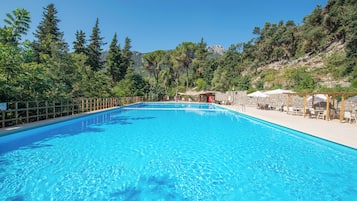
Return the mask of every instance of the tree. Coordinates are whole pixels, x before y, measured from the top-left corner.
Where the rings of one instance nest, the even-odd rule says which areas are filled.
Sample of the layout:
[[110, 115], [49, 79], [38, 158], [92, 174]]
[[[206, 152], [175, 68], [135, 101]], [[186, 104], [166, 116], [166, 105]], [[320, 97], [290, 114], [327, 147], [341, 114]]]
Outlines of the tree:
[[3, 21], [9, 26], [4, 28], [5, 29], [9, 29], [11, 33], [11, 38], [8, 42], [14, 44], [18, 44], [21, 39], [21, 35], [25, 35], [30, 27], [31, 18], [30, 20], [30, 13], [26, 10], [22, 8], [21, 9], [17, 8], [11, 13], [13, 14], [8, 13], [6, 14], [7, 18]]
[[214, 73], [212, 81], [212, 85], [215, 90], [224, 91], [228, 89], [229, 89], [230, 85], [229, 80], [228, 82], [227, 76], [228, 72], [224, 70], [222, 66], [218, 66], [218, 67]]
[[312, 27], [305, 31], [303, 36], [304, 38], [304, 40], [302, 46], [305, 53], [315, 53], [321, 51], [322, 47], [322, 46], [326, 41], [326, 33], [325, 35], [323, 28], [320, 26], [316, 26], [318, 27]]
[[99, 20], [97, 17], [95, 25], [92, 30], [92, 33], [90, 37], [90, 43], [88, 47], [88, 53], [87, 51], [88, 59], [87, 64], [95, 71], [101, 70], [103, 67], [104, 63], [101, 59], [102, 50], [101, 46], [105, 44], [105, 43], [102, 42], [103, 38], [103, 37], [100, 36], [99, 21]]
[[236, 87], [236, 90], [248, 90], [250, 88], [251, 82], [250, 84], [251, 80], [251, 76], [247, 75], [243, 76], [241, 76], [237, 77], [232, 81], [234, 86]]
[[111, 90], [111, 81], [109, 77], [102, 71], [93, 71], [90, 66], [86, 65], [87, 56], [83, 54], [72, 54], [71, 61], [72, 59], [73, 67], [76, 72], [72, 79], [73, 80], [72, 95], [74, 97], [84, 97], [88, 98], [97, 97], [108, 97], [112, 95]]
[[207, 45], [202, 38], [200, 42], [200, 43], [197, 44], [197, 48], [195, 52], [195, 57], [193, 61], [193, 79], [196, 80], [199, 78], [202, 78], [205, 65], [205, 61], [208, 55]]
[[155, 93], [157, 92], [159, 81], [159, 74], [161, 71], [164, 64], [166, 53], [166, 52], [162, 50], [158, 50], [144, 55], [143, 60], [145, 69], [154, 77], [155, 81]]
[[132, 55], [133, 55], [130, 49], [131, 49], [131, 39], [127, 37], [126, 36], [124, 47], [122, 51], [122, 61], [120, 65], [120, 76], [122, 80], [124, 78], [126, 74], [128, 69], [131, 67], [132, 67], [133, 62], [132, 59]]
[[244, 69], [242, 63], [242, 53], [238, 51], [241, 48], [242, 44], [239, 44], [235, 45], [231, 45], [224, 55], [220, 58], [219, 63], [218, 69], [214, 72], [214, 76], [212, 81], [212, 85], [218, 90], [226, 90], [230, 89], [233, 85], [233, 81], [235, 78], [240, 76], [240, 74]]
[[174, 74], [173, 69], [171, 65], [167, 65], [167, 67], [160, 71], [159, 78], [160, 87], [163, 89], [165, 94], [167, 95], [171, 95], [171, 96], [175, 94], [174, 89]]
[[19, 82], [18, 81], [18, 77], [22, 72], [21, 67], [21, 63], [23, 62], [21, 54], [20, 49], [15, 46], [7, 44], [0, 43], [0, 97], [0, 101], [7, 101], [13, 99], [17, 96], [18, 92], [17, 87]]
[[202, 90], [206, 90], [207, 88], [207, 84], [204, 79], [200, 78], [198, 78], [196, 82], [197, 90], [201, 91]]
[[79, 31], [77, 31], [75, 35], [76, 37], [76, 41], [73, 42], [73, 46], [75, 54], [76, 53], [82, 53], [86, 54], [87, 53], [86, 42], [86, 37], [85, 33], [81, 30]]
[[54, 97], [49, 96], [51, 93], [53, 81], [49, 75], [48, 70], [44, 65], [33, 62], [30, 63], [24, 63], [22, 67], [22, 72], [19, 76], [18, 80], [19, 84], [18, 100], [24, 101], [43, 100], [48, 100]]
[[120, 68], [123, 61], [122, 53], [120, 47], [118, 44], [116, 32], [114, 35], [108, 51], [107, 61], [106, 63], [108, 71], [114, 83], [116, 83], [123, 79], [125, 75], [125, 74], [122, 73]]
[[214, 73], [218, 67], [219, 66], [219, 62], [217, 58], [209, 58], [211, 59], [206, 59], [204, 63], [204, 67], [203, 70], [202, 77], [209, 87], [210, 85], [211, 87], [211, 83], [213, 78]]
[[289, 81], [291, 82], [289, 87], [292, 88], [293, 88], [298, 91], [301, 90], [313, 90], [315, 87], [315, 82], [311, 75], [306, 71], [306, 68], [299, 68], [295, 69], [286, 69], [285, 73]]
[[286, 51], [284, 56], [286, 60], [287, 59], [288, 59], [295, 56], [298, 47], [299, 41], [298, 33], [298, 29], [294, 22], [290, 20], [291, 21], [287, 21], [285, 27], [286, 25], [286, 31], [282, 34], [282, 38], [281, 39], [284, 47]]
[[173, 54], [179, 65], [185, 70], [186, 74], [186, 91], [188, 88], [190, 83], [189, 80], [189, 72], [191, 68], [191, 64], [193, 60], [195, 57], [195, 50], [196, 46], [194, 43], [190, 42], [184, 42], [177, 46]]
[[313, 11], [310, 15], [305, 16], [303, 20], [304, 24], [304, 25], [313, 27], [322, 25], [323, 20], [322, 9], [321, 5], [318, 5]]
[[133, 68], [129, 68], [127, 73], [126, 74], [124, 79], [122, 80], [114, 87], [113, 92], [115, 96], [126, 97], [139, 96], [143, 96], [147, 93], [148, 89], [148, 83], [143, 79], [141, 75], [135, 73]]
[[356, 58], [357, 58], [357, 31], [356, 33], [357, 27], [357, 8], [356, 10], [353, 6], [346, 11], [350, 17], [349, 18], [349, 23], [347, 26], [346, 46], [347, 57], [351, 59]]
[[54, 50], [55, 51], [59, 51], [65, 54], [68, 50], [68, 44], [63, 40], [63, 33], [59, 30], [58, 23], [61, 21], [57, 17], [57, 11], [55, 8], [54, 4], [50, 4], [44, 8], [43, 18], [38, 27], [34, 35], [36, 39], [33, 43], [33, 47], [35, 59], [38, 63], [45, 62], [46, 58], [51, 57]]

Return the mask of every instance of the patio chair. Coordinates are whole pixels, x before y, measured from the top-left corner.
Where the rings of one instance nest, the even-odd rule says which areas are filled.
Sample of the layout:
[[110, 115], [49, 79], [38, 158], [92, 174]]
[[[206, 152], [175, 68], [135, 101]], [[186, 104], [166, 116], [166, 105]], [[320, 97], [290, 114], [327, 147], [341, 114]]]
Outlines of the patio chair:
[[319, 119], [324, 119], [328, 118], [329, 120], [329, 117], [327, 117], [326, 112], [326, 110], [319, 112], [318, 113], [316, 118]]
[[296, 115], [297, 115], [297, 111], [296, 111], [295, 107], [288, 107], [288, 109], [287, 114]]
[[270, 108], [268, 104], [265, 104], [264, 106], [264, 110], [270, 110]]
[[344, 111], [344, 118], [347, 122], [351, 123], [352, 119], [352, 113], [349, 111]]
[[306, 109], [306, 113], [305, 116], [308, 116], [310, 118], [317, 118], [316, 112], [315, 112], [314, 108], [310, 108]]
[[350, 123], [354, 122], [352, 121], [354, 120], [357, 125], [357, 113], [351, 113], [351, 118]]

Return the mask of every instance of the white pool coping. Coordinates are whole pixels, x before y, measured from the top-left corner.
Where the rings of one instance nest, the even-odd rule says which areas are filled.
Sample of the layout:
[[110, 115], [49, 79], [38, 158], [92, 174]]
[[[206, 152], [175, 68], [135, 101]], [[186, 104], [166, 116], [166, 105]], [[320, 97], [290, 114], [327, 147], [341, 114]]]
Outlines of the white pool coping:
[[328, 121], [320, 119], [306, 117], [295, 115], [290, 115], [285, 112], [274, 111], [268, 110], [261, 110], [254, 107], [246, 107], [242, 110], [242, 106], [234, 105], [223, 105], [227, 108], [238, 112], [244, 114], [270, 122], [286, 127], [299, 131], [330, 141], [356, 149], [357, 149], [357, 122], [350, 123], [346, 122], [342, 123], [338, 120], [334, 120]]

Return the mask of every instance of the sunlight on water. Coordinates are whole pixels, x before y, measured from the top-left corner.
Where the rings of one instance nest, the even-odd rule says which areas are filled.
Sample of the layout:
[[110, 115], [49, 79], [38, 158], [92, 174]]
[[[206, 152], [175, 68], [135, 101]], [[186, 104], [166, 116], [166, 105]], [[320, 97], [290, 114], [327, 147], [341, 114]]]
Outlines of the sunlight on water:
[[357, 151], [264, 122], [213, 105], [199, 104], [149, 104], [145, 103], [93, 115], [18, 133], [0, 138], [0, 200], [354, 200], [357, 196]]

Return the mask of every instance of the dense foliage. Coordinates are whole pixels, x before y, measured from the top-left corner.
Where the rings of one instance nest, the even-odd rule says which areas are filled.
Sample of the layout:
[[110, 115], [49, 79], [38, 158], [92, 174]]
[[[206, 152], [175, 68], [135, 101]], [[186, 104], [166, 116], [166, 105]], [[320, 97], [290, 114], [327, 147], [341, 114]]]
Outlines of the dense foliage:
[[[21, 41], [22, 36], [26, 34], [29, 29], [30, 13], [24, 9], [17, 9], [7, 14], [4, 20], [5, 24], [0, 30], [0, 101], [59, 99], [66, 99], [80, 97], [141, 96], [152, 96], [159, 99], [167, 95], [172, 96], [179, 92], [194, 88], [198, 90], [247, 90], [280, 87], [290, 88], [300, 91], [309, 91], [328, 88], [321, 81], [324, 76], [334, 80], [344, 80], [350, 83], [349, 87], [334, 86], [339, 90], [357, 90], [357, 19], [356, 0], [329, 0], [325, 7], [318, 6], [308, 15], [303, 19], [303, 25], [298, 25], [293, 21], [281, 21], [277, 23], [266, 22], [263, 27], [257, 27], [252, 30], [255, 35], [249, 42], [232, 44], [224, 54], [217, 56], [207, 51], [207, 45], [203, 39], [198, 43], [190, 42], [183, 42], [171, 51], [158, 50], [144, 55], [142, 59], [142, 66], [135, 66], [133, 60], [135, 56], [131, 50], [131, 39], [125, 39], [123, 48], [119, 45], [116, 32], [107, 51], [103, 51], [104, 39], [100, 34], [99, 18], [97, 18], [88, 41], [85, 34], [81, 29], [75, 33], [76, 39], [73, 43], [73, 53], [69, 49], [69, 45], [63, 39], [64, 33], [60, 31], [59, 26], [60, 21], [53, 3], [44, 8], [43, 17], [36, 30], [33, 41]], [[324, 66], [289, 66], [277, 69], [264, 67], [273, 63], [287, 63], [302, 57], [311, 57], [325, 52], [334, 43], [344, 44], [344, 49], [324, 55]]]

